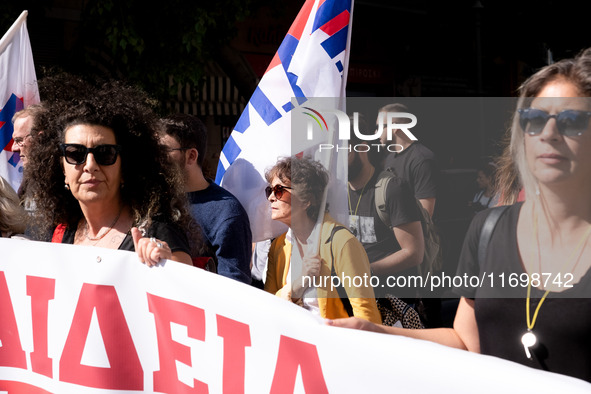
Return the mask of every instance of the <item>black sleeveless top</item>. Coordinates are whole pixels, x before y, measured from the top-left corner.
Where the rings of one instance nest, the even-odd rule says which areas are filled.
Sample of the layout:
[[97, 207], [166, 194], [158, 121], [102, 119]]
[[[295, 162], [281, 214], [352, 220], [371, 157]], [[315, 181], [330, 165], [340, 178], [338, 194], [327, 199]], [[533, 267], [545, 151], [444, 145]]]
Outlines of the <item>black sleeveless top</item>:
[[[526, 311], [527, 285], [511, 286], [508, 281], [509, 275], [514, 274], [514, 278], [523, 273], [517, 242], [517, 222], [522, 202], [510, 207], [500, 219], [488, 245], [486, 260], [480, 265], [478, 261], [478, 243], [480, 232], [488, 211], [483, 211], [476, 215], [471, 224], [465, 239], [459, 263], [457, 276], [463, 275], [485, 277], [482, 287], [471, 286], [455, 288], [454, 292], [465, 297], [475, 299], [475, 314], [479, 333], [481, 353], [499, 357], [532, 367], [575, 377], [591, 382], [591, 269], [586, 273], [576, 285], [560, 293], [550, 292], [540, 309], [533, 330], [537, 338], [538, 345], [530, 349], [533, 359], [527, 359], [520, 337], [527, 331]], [[536, 288], [531, 289], [530, 320], [544, 293]], [[503, 288], [501, 277], [505, 278]], [[491, 274], [494, 279], [491, 286]]]

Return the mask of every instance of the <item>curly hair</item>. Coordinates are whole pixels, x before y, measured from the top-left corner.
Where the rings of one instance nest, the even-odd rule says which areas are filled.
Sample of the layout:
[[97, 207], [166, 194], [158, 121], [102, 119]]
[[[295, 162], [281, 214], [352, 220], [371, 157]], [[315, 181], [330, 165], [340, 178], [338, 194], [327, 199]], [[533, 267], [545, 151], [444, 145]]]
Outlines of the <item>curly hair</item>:
[[290, 183], [295, 193], [304, 204], [309, 203], [306, 212], [309, 218], [315, 222], [320, 212], [320, 207], [329, 179], [328, 173], [322, 164], [310, 158], [306, 157], [299, 158], [295, 157], [286, 157], [278, 160], [278, 162], [269, 170], [265, 174], [266, 181], [270, 183], [276, 176], [283, 182]]
[[25, 170], [25, 176], [28, 180], [28, 190], [34, 198], [36, 206], [35, 215], [40, 231], [47, 231], [62, 222], [73, 227], [82, 217], [82, 212], [78, 203], [70, 191], [64, 188], [65, 181], [59, 144], [65, 142], [65, 133], [68, 128], [80, 124], [102, 126], [112, 130], [118, 145], [122, 146], [121, 157], [121, 172], [124, 183], [121, 188], [121, 201], [130, 207], [136, 227], [148, 228], [156, 216], [177, 224], [188, 232], [190, 243], [195, 244], [192, 253], [203, 251], [201, 232], [189, 213], [187, 200], [182, 185], [182, 177], [176, 168], [169, 163], [167, 153], [159, 142], [157, 120], [147, 94], [138, 88], [115, 81], [111, 81], [90, 92], [83, 92], [83, 97], [76, 97], [69, 100], [59, 100], [48, 104], [50, 115], [43, 129], [31, 146], [31, 159]]
[[22, 233], [25, 231], [25, 219], [26, 215], [24, 210], [20, 204], [20, 201], [17, 194], [7, 181], [2, 177], [0, 177], [0, 232], [5, 233], [9, 236]]

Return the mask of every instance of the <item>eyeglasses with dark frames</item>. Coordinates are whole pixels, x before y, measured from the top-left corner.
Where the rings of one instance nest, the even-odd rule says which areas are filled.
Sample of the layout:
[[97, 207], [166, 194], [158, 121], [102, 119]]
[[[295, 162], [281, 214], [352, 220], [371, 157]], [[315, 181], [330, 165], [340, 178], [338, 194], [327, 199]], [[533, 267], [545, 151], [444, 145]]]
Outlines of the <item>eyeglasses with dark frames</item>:
[[168, 152], [178, 151], [182, 151], [187, 150], [192, 148], [187, 147], [171, 148], [166, 147], [165, 150]]
[[268, 200], [271, 194], [274, 194], [277, 199], [280, 200], [288, 188], [290, 191], [292, 188], [278, 184], [272, 187], [268, 185], [265, 189], [265, 193]]
[[20, 147], [22, 147], [24, 144], [25, 140], [29, 137], [31, 137], [31, 134], [28, 134], [23, 137], [17, 137], [13, 139], [14, 144], [15, 144]]
[[113, 165], [116, 161], [118, 156], [122, 149], [121, 145], [104, 144], [89, 148], [80, 144], [60, 144], [61, 152], [67, 163], [74, 165], [84, 164], [86, 162], [88, 154], [92, 153], [97, 164], [106, 166]]
[[529, 135], [533, 136], [541, 134], [546, 124], [551, 118], [555, 119], [557, 129], [560, 134], [568, 137], [579, 136], [589, 129], [589, 121], [591, 118], [591, 112], [576, 110], [565, 110], [551, 116], [548, 112], [539, 109], [529, 108], [523, 108], [518, 110], [519, 118], [519, 123], [523, 131]]

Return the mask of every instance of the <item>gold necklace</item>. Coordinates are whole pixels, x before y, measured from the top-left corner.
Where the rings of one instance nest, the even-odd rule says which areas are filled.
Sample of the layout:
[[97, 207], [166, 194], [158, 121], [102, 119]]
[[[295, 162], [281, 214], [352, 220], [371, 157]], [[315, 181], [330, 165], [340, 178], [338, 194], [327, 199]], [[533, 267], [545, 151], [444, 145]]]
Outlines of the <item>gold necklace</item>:
[[[101, 235], [96, 235], [98, 236], [94, 237], [89, 236], [89, 229], [88, 222], [85, 218], [85, 230], [84, 234], [86, 238], [90, 241], [94, 241], [96, 245], [96, 243], [97, 243], [107, 235], [112, 229], [115, 225], [119, 219], [123, 209], [122, 205], [117, 215], [106, 231]], [[100, 230], [99, 233], [100, 234]]]
[[[532, 277], [528, 275], [528, 283], [526, 303], [526, 316], [527, 332], [522, 335], [521, 341], [524, 347], [526, 357], [531, 360], [532, 356], [530, 350], [537, 342], [537, 338], [533, 330], [540, 308], [550, 292], [550, 288], [546, 290], [537, 306], [531, 319], [530, 318], [531, 286]], [[576, 256], [575, 252], [580, 249], [579, 256], [574, 265], [572, 271], [576, 266], [580, 258], [580, 254], [591, 232], [591, 224], [581, 238], [569, 257], [562, 266], [559, 272], [559, 274], [569, 261]], [[538, 245], [538, 253], [539, 269], [541, 272], [541, 256], [539, 252], [539, 244], [538, 225], [537, 214], [534, 207], [532, 210], [533, 220], [533, 226], [534, 236]]]

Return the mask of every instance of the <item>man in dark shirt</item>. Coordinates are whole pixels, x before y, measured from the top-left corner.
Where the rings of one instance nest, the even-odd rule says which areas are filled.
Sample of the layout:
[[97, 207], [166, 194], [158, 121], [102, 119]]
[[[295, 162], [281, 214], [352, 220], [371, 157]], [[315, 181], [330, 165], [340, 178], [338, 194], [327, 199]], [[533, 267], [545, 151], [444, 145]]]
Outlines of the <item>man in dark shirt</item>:
[[[434, 153], [418, 141], [414, 141], [405, 133], [400, 130], [394, 130], [391, 141], [387, 141], [387, 128], [385, 116], [378, 116], [378, 122], [382, 122], [381, 126], [383, 131], [381, 138], [381, 143], [386, 144], [395, 144], [399, 145], [399, 152], [395, 152], [389, 153], [385, 159], [384, 168], [392, 168], [396, 174], [406, 181], [414, 192], [415, 196], [430, 215], [432, 218], [435, 207], [437, 187], [437, 176], [438, 172]], [[379, 113], [395, 112], [402, 113], [407, 113], [409, 112], [406, 106], [397, 103], [386, 105], [380, 109]], [[395, 123], [405, 123], [409, 119], [394, 119]]]
[[[383, 284], [389, 275], [399, 276], [418, 275], [417, 266], [423, 261], [424, 245], [423, 234], [417, 204], [407, 184], [399, 177], [395, 177], [389, 182], [387, 190], [386, 207], [389, 214], [390, 222], [386, 224], [382, 222], [375, 204], [376, 183], [378, 179], [379, 171], [370, 160], [368, 153], [360, 146], [370, 147], [364, 142], [352, 137], [350, 144], [359, 150], [352, 149], [348, 158], [349, 182], [348, 189], [350, 226], [353, 233], [362, 243], [368, 256], [373, 274], [379, 276]], [[397, 293], [393, 287], [391, 293], [398, 296], [410, 293]], [[411, 298], [410, 303], [415, 301]]]
[[178, 164], [183, 172], [185, 180], [185, 189], [188, 195], [192, 215], [201, 226], [210, 247], [215, 253], [217, 261], [217, 273], [247, 284], [251, 284], [250, 262], [252, 251], [252, 237], [248, 215], [238, 200], [228, 191], [212, 182], [204, 176], [202, 166], [205, 155], [207, 143], [207, 131], [204, 124], [197, 118], [191, 115], [181, 114], [167, 116], [162, 120], [164, 131], [161, 141], [167, 148], [172, 161]]

